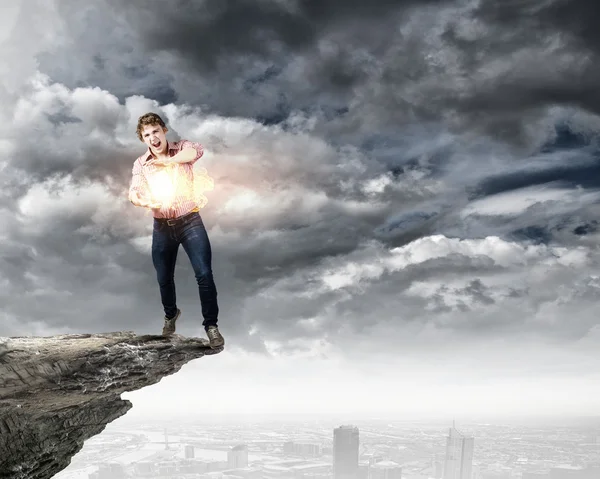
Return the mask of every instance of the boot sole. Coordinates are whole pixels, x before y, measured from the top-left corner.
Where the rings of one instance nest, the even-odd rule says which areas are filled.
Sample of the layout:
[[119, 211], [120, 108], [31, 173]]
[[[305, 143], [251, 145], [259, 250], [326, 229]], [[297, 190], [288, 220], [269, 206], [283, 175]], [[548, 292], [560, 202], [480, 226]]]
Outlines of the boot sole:
[[218, 343], [219, 344], [211, 343], [209, 341], [210, 348], [213, 349], [215, 349], [224, 346], [224, 340], [223, 340]]

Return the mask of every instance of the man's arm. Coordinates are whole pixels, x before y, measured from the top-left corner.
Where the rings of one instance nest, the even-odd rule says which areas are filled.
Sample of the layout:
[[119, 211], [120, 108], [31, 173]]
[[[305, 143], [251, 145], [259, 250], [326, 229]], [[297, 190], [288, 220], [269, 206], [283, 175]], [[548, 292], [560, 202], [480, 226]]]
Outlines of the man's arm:
[[130, 186], [128, 198], [130, 202], [136, 206], [155, 208], [160, 208], [160, 204], [151, 202], [148, 198], [150, 196], [147, 182], [141, 166], [140, 161], [135, 161], [132, 171], [132, 178]]
[[184, 140], [181, 146], [181, 151], [171, 158], [178, 163], [195, 163], [198, 159], [202, 157], [204, 153], [204, 148], [200, 143], [187, 140]]
[[[175, 155], [164, 162], [164, 164], [175, 163], [181, 164], [188, 163], [194, 164], [198, 159], [202, 157], [204, 153], [204, 148], [200, 143], [183, 140], [182, 142], [180, 151]], [[163, 163], [156, 161], [150, 163], [158, 164]]]

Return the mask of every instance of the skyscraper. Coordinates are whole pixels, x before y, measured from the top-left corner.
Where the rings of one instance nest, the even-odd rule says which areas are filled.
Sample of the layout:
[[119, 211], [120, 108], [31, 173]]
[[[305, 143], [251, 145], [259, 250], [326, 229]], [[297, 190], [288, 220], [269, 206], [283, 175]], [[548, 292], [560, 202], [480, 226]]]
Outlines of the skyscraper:
[[191, 459], [195, 457], [194, 448], [194, 446], [192, 445], [186, 445], [184, 450], [185, 452], [185, 458], [187, 459]]
[[358, 479], [359, 440], [359, 429], [354, 426], [344, 425], [334, 429], [333, 442], [333, 463], [334, 479]]
[[245, 468], [248, 467], [248, 447], [245, 445], [238, 445], [231, 448], [228, 452], [228, 468], [233, 469]]
[[472, 479], [472, 468], [474, 445], [474, 438], [463, 434], [453, 426], [449, 431], [449, 435], [447, 438], [446, 452], [444, 468], [444, 479]]

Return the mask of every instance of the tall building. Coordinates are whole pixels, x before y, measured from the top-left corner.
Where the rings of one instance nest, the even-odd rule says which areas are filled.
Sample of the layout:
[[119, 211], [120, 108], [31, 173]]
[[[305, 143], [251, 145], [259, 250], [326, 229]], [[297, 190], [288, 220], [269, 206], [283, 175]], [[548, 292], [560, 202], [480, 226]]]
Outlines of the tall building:
[[184, 450], [185, 452], [185, 458], [188, 459], [193, 459], [195, 456], [194, 450], [194, 446], [192, 445], [186, 445]]
[[228, 452], [228, 461], [227, 459], [228, 468], [233, 469], [237, 469], [244, 468], [248, 467], [248, 449], [246, 445], [238, 445], [231, 448]]
[[472, 479], [472, 469], [474, 445], [474, 438], [463, 434], [453, 426], [449, 431], [449, 435], [447, 439], [443, 479]]
[[333, 440], [333, 465], [334, 479], [358, 479], [359, 440], [359, 431], [357, 427], [348, 425], [344, 425], [334, 429]]

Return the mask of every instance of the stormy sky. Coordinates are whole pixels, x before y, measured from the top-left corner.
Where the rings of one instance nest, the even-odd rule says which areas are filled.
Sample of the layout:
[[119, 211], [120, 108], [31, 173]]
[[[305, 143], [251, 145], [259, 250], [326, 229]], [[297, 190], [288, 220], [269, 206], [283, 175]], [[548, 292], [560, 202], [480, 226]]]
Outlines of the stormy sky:
[[[151, 110], [164, 116], [170, 130], [167, 138], [200, 141], [207, 150], [198, 167], [205, 168], [216, 184], [202, 213], [213, 247], [213, 269], [219, 295], [221, 330], [228, 344], [225, 353], [188, 364], [178, 375], [130, 396], [136, 414], [151, 414], [161, 408], [214, 413], [277, 412], [329, 412], [457, 415], [462, 414], [586, 414], [598, 411], [600, 330], [597, 307], [600, 291], [599, 215], [600, 39], [596, 22], [599, 7], [588, 1], [406, 0], [92, 0], [21, 0], [17, 6], [2, 4], [0, 38], [0, 208], [3, 226], [0, 232], [0, 336], [35, 335], [133, 330], [141, 334], [161, 332], [163, 314], [150, 255], [151, 215], [126, 201], [133, 162], [145, 149], [134, 134], [138, 116]], [[181, 248], [176, 273], [178, 303], [183, 312], [177, 331], [186, 335], [203, 335], [196, 283], [186, 255]]]

